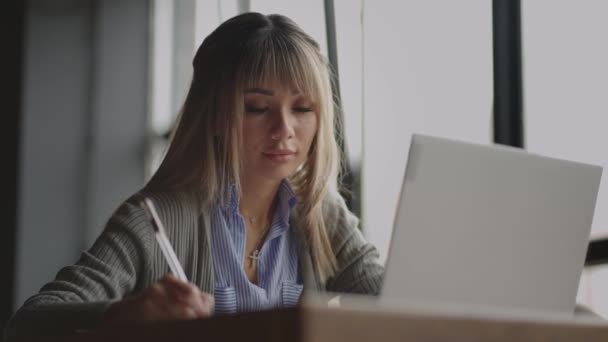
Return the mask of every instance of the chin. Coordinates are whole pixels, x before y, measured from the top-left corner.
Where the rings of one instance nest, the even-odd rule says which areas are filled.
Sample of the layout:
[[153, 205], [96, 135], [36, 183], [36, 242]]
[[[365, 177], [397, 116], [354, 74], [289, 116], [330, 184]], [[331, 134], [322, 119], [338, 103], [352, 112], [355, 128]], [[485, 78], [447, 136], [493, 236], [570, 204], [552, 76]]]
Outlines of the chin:
[[264, 177], [267, 179], [275, 181], [280, 181], [290, 176], [293, 173], [283, 172], [269, 172], [264, 174]]
[[276, 166], [274, 167], [267, 167], [260, 173], [264, 176], [263, 177], [271, 180], [275, 180], [279, 181], [284, 179], [288, 177], [294, 173], [295, 172], [295, 168], [294, 167], [282, 166], [278, 167]]

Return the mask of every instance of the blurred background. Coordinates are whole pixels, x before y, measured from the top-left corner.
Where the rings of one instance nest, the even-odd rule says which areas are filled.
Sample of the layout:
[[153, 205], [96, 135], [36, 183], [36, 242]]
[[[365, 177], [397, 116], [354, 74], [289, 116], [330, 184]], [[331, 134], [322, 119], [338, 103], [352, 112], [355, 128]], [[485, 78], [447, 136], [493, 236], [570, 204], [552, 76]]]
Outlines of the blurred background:
[[[337, 73], [336, 91], [342, 106], [345, 160], [349, 171], [345, 186], [354, 193], [348, 204], [362, 219], [362, 231], [378, 248], [385, 261], [411, 134], [417, 132], [486, 144], [495, 142], [521, 147], [535, 153], [608, 167], [608, 104], [605, 100], [608, 87], [607, 2], [600, 0], [466, 1], [434, 0], [298, 0], [31, 0], [11, 2], [8, 10], [15, 33], [6, 43], [9, 61], [7, 109], [9, 178], [5, 179], [5, 234], [1, 241], [3, 276], [0, 322], [4, 323], [16, 308], [54, 276], [61, 266], [75, 262], [82, 250], [90, 246], [115, 208], [128, 196], [142, 187], [161, 161], [176, 115], [183, 101], [191, 78], [193, 54], [204, 38], [223, 21], [245, 11], [285, 14], [291, 18], [318, 41]], [[578, 301], [608, 318], [608, 267], [606, 263], [608, 228], [608, 179], [604, 170], [590, 239], [591, 244], [579, 288]]]

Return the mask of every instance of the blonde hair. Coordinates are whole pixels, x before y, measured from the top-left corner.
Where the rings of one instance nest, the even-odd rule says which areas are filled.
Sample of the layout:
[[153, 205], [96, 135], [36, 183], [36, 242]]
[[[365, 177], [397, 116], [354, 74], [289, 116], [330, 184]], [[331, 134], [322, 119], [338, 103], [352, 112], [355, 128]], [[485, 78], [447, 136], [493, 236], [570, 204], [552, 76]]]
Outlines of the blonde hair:
[[193, 60], [194, 74], [188, 94], [171, 137], [169, 148], [158, 170], [145, 188], [178, 191], [197, 191], [204, 208], [219, 199], [223, 204], [226, 187], [234, 184], [240, 190], [239, 184], [241, 140], [240, 121], [244, 111], [243, 98], [245, 89], [272, 81], [295, 88], [313, 100], [318, 118], [318, 129], [311, 146], [307, 160], [288, 180], [298, 198], [296, 209], [296, 223], [304, 232], [310, 246], [314, 266], [321, 280], [325, 280], [335, 272], [336, 262], [323, 217], [322, 203], [328, 192], [338, 188], [338, 179], [341, 160], [334, 129], [335, 120], [329, 67], [316, 42], [289, 19], [280, 15], [264, 15], [257, 13], [246, 13], [230, 19], [222, 24], [204, 40]]

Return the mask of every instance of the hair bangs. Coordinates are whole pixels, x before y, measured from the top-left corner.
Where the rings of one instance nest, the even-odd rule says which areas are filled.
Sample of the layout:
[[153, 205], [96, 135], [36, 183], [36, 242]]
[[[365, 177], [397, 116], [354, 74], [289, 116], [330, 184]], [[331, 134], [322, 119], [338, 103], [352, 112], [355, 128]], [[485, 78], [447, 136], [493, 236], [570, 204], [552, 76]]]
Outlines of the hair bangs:
[[323, 93], [321, 79], [317, 76], [324, 73], [321, 61], [318, 60], [318, 55], [312, 47], [297, 41], [298, 37], [289, 37], [271, 32], [261, 39], [252, 42], [243, 55], [242, 64], [237, 75], [238, 82], [243, 90], [271, 84], [276, 84], [298, 92], [308, 97], [318, 106]]

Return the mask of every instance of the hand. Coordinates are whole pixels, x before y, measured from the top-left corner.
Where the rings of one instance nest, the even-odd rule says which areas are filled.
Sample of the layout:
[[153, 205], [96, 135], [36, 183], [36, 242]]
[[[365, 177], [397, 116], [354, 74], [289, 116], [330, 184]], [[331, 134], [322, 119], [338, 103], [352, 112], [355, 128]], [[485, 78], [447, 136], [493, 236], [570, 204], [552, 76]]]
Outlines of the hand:
[[143, 292], [135, 297], [124, 299], [115, 303], [110, 306], [104, 315], [100, 323], [101, 326], [115, 325], [130, 322], [149, 322], [175, 320], [189, 320], [202, 318], [211, 316], [214, 308], [214, 300], [212, 296], [199, 290], [194, 284], [184, 282], [171, 275], [165, 275], [161, 280], [155, 283]]

